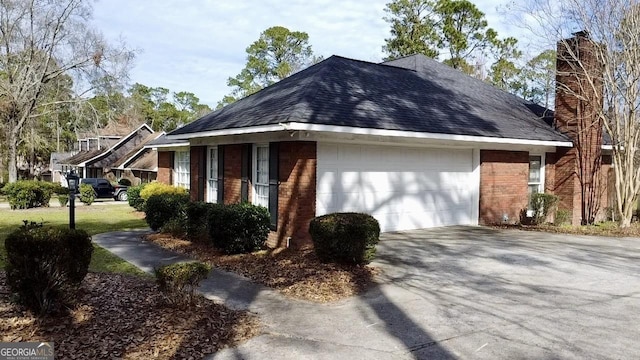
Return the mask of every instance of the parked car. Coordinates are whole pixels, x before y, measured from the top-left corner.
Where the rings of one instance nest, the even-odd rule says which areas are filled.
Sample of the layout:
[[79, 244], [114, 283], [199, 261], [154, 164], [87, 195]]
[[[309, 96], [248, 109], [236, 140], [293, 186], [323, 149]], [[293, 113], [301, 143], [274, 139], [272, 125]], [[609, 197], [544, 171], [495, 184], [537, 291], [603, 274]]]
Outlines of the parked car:
[[114, 188], [113, 196], [114, 200], [119, 201], [127, 201], [128, 199], [127, 191], [129, 186], [117, 184]]
[[80, 184], [88, 184], [92, 186], [95, 192], [96, 198], [110, 198], [114, 197], [114, 188], [108, 180], [101, 178], [84, 178], [80, 180]]

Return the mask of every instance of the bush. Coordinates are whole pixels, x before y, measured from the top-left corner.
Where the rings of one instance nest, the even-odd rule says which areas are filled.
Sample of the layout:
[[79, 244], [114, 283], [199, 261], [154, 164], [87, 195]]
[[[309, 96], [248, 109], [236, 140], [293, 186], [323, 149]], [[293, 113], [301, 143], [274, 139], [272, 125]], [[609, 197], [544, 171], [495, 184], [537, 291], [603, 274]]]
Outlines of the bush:
[[266, 241], [269, 233], [270, 219], [269, 213], [266, 208], [246, 203], [227, 205], [217, 204], [210, 204], [208, 212], [208, 216], [209, 236], [214, 246], [220, 249], [227, 254], [247, 253], [261, 249]]
[[69, 202], [69, 195], [67, 194], [62, 194], [58, 195], [58, 200], [60, 204], [61, 207], [66, 207], [68, 202]]
[[187, 190], [184, 188], [174, 186], [162, 183], [157, 182], [153, 182], [147, 184], [140, 192], [140, 197], [146, 201], [153, 195], [168, 194], [184, 195], [188, 194]]
[[569, 211], [565, 209], [558, 209], [556, 212], [554, 221], [554, 225], [558, 226], [569, 223], [570, 218], [570, 214], [571, 215]]
[[144, 211], [145, 200], [140, 197], [140, 193], [143, 188], [148, 184], [144, 183], [137, 186], [129, 187], [127, 190], [128, 202], [130, 206], [134, 208], [138, 211]]
[[93, 188], [90, 184], [82, 183], [79, 187], [79, 198], [81, 202], [87, 205], [91, 205], [94, 201], [96, 197], [96, 194]]
[[16, 294], [18, 301], [36, 313], [42, 315], [59, 309], [64, 305], [73, 304], [77, 288], [87, 274], [93, 249], [90, 236], [83, 230], [73, 230], [65, 228], [44, 227], [40, 224], [25, 221], [23, 226], [9, 234], [5, 241], [7, 260], [5, 267], [7, 278], [7, 282], [12, 292]]
[[153, 195], [146, 201], [145, 210], [146, 215], [145, 220], [153, 231], [161, 229], [164, 224], [174, 220], [179, 222], [183, 228], [186, 221], [186, 215], [185, 211], [186, 207], [189, 202], [189, 196], [185, 194], [156, 194], [158, 195]]
[[157, 283], [165, 298], [169, 303], [179, 305], [192, 304], [195, 297], [195, 293], [201, 281], [207, 278], [210, 271], [211, 267], [205, 264], [198, 262], [189, 262], [185, 263], [179, 263], [168, 265], [155, 269], [155, 274]]
[[131, 186], [132, 184], [130, 180], [126, 178], [120, 178], [122, 179], [118, 180], [118, 184], [124, 186]]
[[208, 216], [210, 208], [217, 205], [199, 201], [197, 202], [191, 202], [186, 205], [186, 222], [185, 227], [187, 239], [193, 242], [205, 243], [209, 242], [209, 235]]
[[61, 186], [53, 183], [33, 180], [22, 180], [16, 182], [7, 184], [2, 188], [2, 192], [7, 196], [11, 209], [25, 209], [39, 207], [48, 207], [51, 197]]
[[379, 240], [380, 229], [378, 221], [368, 214], [356, 213], [334, 213], [317, 217], [311, 221], [309, 231], [313, 241], [316, 253], [319, 259], [324, 262], [330, 262], [356, 264], [361, 264], [370, 262], [375, 255], [375, 246]]
[[533, 193], [530, 198], [530, 207], [533, 211], [533, 215], [531, 220], [534, 225], [537, 225], [545, 223], [549, 215], [555, 211], [558, 201], [558, 197], [552, 194], [544, 193]]

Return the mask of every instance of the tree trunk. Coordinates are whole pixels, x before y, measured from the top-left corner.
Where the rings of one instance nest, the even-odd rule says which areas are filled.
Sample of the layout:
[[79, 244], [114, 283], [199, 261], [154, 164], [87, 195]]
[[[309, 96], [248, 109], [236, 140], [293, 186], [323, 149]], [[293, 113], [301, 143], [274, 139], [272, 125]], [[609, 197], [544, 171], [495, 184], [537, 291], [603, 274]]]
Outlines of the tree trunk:
[[8, 182], [11, 183], [16, 182], [18, 178], [17, 169], [17, 155], [18, 151], [17, 150], [18, 144], [16, 135], [12, 134], [8, 140], [9, 155], [8, 170]]

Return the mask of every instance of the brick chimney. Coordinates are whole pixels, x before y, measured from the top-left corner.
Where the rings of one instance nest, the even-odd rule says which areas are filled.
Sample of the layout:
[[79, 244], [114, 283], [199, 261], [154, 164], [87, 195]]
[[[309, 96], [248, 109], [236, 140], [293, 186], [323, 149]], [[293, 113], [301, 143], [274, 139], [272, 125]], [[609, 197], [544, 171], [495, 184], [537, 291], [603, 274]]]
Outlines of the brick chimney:
[[559, 148], [556, 154], [554, 193], [560, 198], [558, 208], [570, 211], [572, 225], [578, 225], [594, 221], [599, 210], [602, 196], [600, 171], [602, 158], [602, 124], [598, 114], [603, 105], [602, 68], [596, 53], [596, 45], [590, 38], [587, 31], [573, 33], [574, 37], [557, 42], [555, 117], [554, 123], [557, 129], [572, 138], [573, 148]]

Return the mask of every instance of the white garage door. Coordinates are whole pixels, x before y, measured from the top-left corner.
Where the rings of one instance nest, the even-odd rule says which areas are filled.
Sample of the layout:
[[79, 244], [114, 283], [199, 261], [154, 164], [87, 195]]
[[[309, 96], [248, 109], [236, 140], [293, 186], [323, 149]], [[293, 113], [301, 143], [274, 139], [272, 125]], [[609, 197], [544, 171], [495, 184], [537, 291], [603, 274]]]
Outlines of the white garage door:
[[364, 212], [373, 215], [380, 223], [382, 231], [394, 231], [462, 224], [475, 224], [478, 218], [473, 219], [473, 206], [477, 207], [478, 180], [473, 174], [473, 161], [472, 150], [417, 148], [319, 143], [317, 150], [317, 191], [316, 214], [321, 215], [333, 212]]

